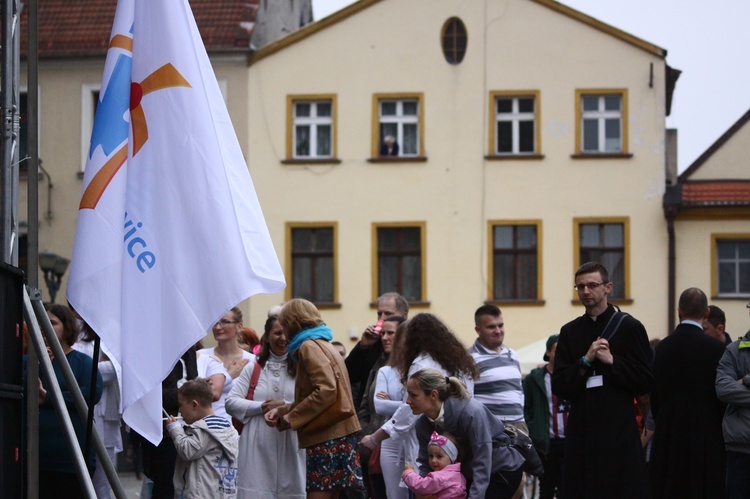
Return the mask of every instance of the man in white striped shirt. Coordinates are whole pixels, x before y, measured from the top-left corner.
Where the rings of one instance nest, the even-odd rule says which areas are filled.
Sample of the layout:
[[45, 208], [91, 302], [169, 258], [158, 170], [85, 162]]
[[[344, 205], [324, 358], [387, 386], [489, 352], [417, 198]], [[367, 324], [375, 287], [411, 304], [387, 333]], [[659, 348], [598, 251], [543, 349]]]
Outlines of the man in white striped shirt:
[[483, 305], [475, 311], [475, 327], [478, 337], [474, 344], [469, 350], [477, 365], [481, 377], [475, 382], [474, 397], [488, 408], [501, 421], [514, 424], [527, 431], [523, 413], [524, 398], [522, 387], [522, 378], [519, 359], [515, 351], [503, 345], [505, 335], [504, 320], [500, 309], [493, 305]]

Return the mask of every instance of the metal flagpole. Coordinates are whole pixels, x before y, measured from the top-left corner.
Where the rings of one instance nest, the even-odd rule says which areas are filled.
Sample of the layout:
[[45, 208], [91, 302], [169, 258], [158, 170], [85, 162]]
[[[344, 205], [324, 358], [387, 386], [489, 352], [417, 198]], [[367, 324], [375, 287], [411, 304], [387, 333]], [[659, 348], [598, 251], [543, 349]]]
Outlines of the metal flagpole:
[[[32, 295], [41, 299], [38, 285], [38, 176], [39, 168], [38, 133], [39, 129], [38, 98], [38, 0], [27, 0], [27, 86], [28, 144], [27, 177], [27, 258], [26, 281]], [[27, 499], [37, 499], [39, 484], [39, 455], [38, 438], [39, 434], [38, 393], [36, 389], [39, 377], [38, 355], [31, 342], [28, 349], [26, 418], [27, 430], [26, 463], [27, 477]]]
[[0, 207], [2, 246], [0, 250], [3, 262], [13, 265], [17, 263], [17, 252], [13, 250], [17, 247], [17, 221], [16, 217], [17, 203], [18, 168], [19, 105], [18, 71], [20, 58], [19, 38], [20, 24], [20, 10], [18, 0], [7, 0], [2, 2], [3, 9], [2, 44], [2, 104], [3, 120], [2, 169], [0, 176], [0, 185], [2, 192]]

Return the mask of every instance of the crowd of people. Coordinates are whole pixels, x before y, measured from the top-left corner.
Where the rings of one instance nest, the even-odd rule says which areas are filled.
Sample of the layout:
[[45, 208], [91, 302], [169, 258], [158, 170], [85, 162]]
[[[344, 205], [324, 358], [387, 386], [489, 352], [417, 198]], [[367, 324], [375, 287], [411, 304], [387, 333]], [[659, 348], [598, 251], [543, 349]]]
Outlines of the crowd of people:
[[[548, 337], [542, 363], [523, 378], [517, 354], [505, 344], [505, 320], [498, 306], [482, 305], [474, 313], [476, 340], [468, 349], [445, 323], [429, 312], [409, 316], [409, 302], [395, 292], [378, 297], [376, 323], [367, 326], [348, 356], [313, 303], [297, 298], [269, 311], [261, 338], [244, 325], [240, 308], [230, 309], [212, 328], [216, 347], [189, 349], [162, 384], [166, 432], [159, 446], [142, 440], [143, 471], [152, 483], [152, 498], [375, 498], [514, 498], [523, 496], [523, 474], [531, 472], [536, 454], [543, 464], [538, 493], [540, 498], [750, 498], [750, 332], [733, 343], [727, 333], [724, 315], [699, 288], [689, 288], [681, 294], [677, 311], [681, 324], [654, 349], [642, 322], [607, 302], [612, 287], [606, 267], [589, 261], [575, 273], [575, 287], [585, 312]], [[44, 497], [77, 490], [77, 479], [55, 426], [44, 385], [40, 383], [40, 442], [51, 449], [40, 464]], [[50, 320], [83, 391], [91, 391], [92, 359], [72, 349], [79, 337], [89, 342], [93, 332], [81, 333], [73, 312], [58, 304], [49, 309]], [[99, 356], [97, 427], [104, 432], [117, 419], [117, 371], [106, 356]], [[122, 449], [122, 441], [104, 438], [111, 455]], [[98, 497], [110, 497], [106, 482], [99, 478]], [[529, 435], [533, 450], [518, 443], [517, 436]], [[95, 477], [99, 467], [90, 455], [87, 463]], [[81, 421], [73, 421], [80, 439]]]

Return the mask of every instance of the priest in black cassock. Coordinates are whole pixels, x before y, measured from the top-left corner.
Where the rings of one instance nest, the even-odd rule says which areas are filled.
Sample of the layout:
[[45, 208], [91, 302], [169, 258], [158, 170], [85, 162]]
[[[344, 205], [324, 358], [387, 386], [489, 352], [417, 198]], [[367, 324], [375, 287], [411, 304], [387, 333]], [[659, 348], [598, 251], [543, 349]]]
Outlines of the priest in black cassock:
[[717, 399], [715, 385], [718, 365], [725, 349], [724, 343], [704, 333], [701, 325], [709, 312], [706, 294], [698, 288], [689, 288], [681, 294], [678, 304], [678, 316], [681, 322], [672, 334], [659, 344], [653, 366], [654, 384], [651, 396], [652, 410], [656, 421], [650, 464], [653, 498], [721, 498], [725, 496], [726, 460], [722, 428], [725, 405]]
[[[575, 286], [586, 313], [563, 326], [560, 333], [552, 382], [552, 392], [572, 403], [568, 419], [562, 488], [563, 498], [578, 499], [649, 499], [650, 495], [645, 459], [635, 415], [634, 397], [649, 392], [652, 383], [651, 364], [652, 356], [645, 328], [638, 320], [615, 309], [607, 300], [612, 288], [607, 269], [599, 263], [589, 262], [578, 268], [575, 278]], [[607, 328], [610, 318], [620, 326]]]

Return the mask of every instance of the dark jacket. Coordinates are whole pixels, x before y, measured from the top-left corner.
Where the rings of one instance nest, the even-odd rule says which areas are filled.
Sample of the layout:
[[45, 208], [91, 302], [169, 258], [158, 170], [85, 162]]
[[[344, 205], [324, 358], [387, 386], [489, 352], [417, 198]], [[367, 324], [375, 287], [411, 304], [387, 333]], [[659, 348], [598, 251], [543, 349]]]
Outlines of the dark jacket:
[[524, 419], [527, 424], [529, 430], [529, 434], [537, 451], [545, 454], [549, 452], [550, 412], [545, 383], [545, 373], [547, 369], [547, 365], [533, 369], [526, 377], [523, 382], [524, 402]]
[[[746, 454], [750, 454], [750, 330], [744, 337], [728, 346], [719, 363], [716, 379], [716, 390], [718, 398], [728, 404], [723, 421], [723, 432], [727, 450]], [[742, 384], [737, 381], [743, 379]]]
[[653, 366], [654, 384], [651, 396], [652, 410], [656, 423], [650, 462], [650, 469], [653, 498], [706, 498], [725, 497], [726, 460], [721, 427], [725, 406], [717, 397], [715, 387], [717, 367], [725, 349], [723, 342], [704, 334], [702, 328], [688, 323], [679, 324], [674, 332], [659, 344]]
[[373, 366], [381, 358], [383, 351], [381, 342], [379, 340], [368, 348], [362, 348], [359, 341], [345, 359], [345, 365], [347, 370], [352, 391], [353, 400], [356, 408], [360, 406], [366, 388], [366, 384]]
[[[590, 346], [603, 332], [615, 309], [611, 306], [594, 321], [585, 314], [563, 326], [560, 333], [552, 382], [553, 393], [570, 401], [571, 407], [566, 428], [566, 444], [563, 481], [564, 485], [563, 498], [648, 499], [650, 494], [645, 460], [635, 416], [634, 398], [649, 391], [652, 383], [651, 364], [651, 352], [646, 331], [642, 323], [628, 315], [608, 342], [615, 361], [612, 366], [594, 360], [593, 369], [582, 367], [581, 359]], [[594, 373], [603, 375], [603, 386], [587, 388], [587, 381]]]

